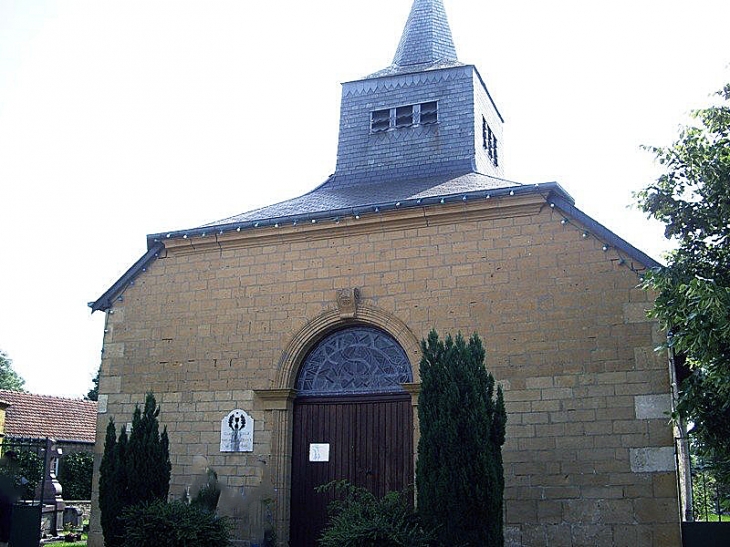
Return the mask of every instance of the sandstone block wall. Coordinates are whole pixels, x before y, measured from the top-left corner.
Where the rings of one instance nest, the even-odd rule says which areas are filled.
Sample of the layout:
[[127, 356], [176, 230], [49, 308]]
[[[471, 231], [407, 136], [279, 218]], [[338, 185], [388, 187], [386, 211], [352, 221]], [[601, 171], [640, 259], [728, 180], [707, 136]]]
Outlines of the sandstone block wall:
[[[562, 215], [537, 195], [379, 214], [308, 226], [273, 227], [217, 237], [168, 241], [166, 251], [108, 312], [100, 389], [107, 411], [99, 416], [97, 438], [102, 440], [109, 416], [119, 424], [130, 421], [134, 407], [150, 389], [156, 394], [170, 435], [173, 470], [171, 497], [180, 497], [198, 480], [203, 466], [212, 465], [227, 488], [224, 505], [237, 518], [239, 539], [255, 538], [269, 517], [277, 524], [280, 540], [286, 540], [290, 473], [292, 385], [308, 344], [302, 342], [292, 356], [286, 350], [304, 333], [316, 342], [320, 322], [330, 328], [360, 319], [338, 319], [336, 297], [338, 289], [358, 287], [363, 308], [374, 310], [371, 323], [391, 331], [398, 325], [418, 380], [418, 342], [434, 327], [441, 333], [480, 333], [487, 351], [487, 365], [504, 388], [508, 414], [507, 442], [504, 448], [506, 483], [505, 517], [508, 545], [592, 546], [601, 545], [680, 545], [672, 433], [663, 412], [669, 408], [669, 374], [665, 357], [652, 351], [662, 337], [644, 315], [651, 303], [630, 266], [640, 267], [572, 223], [561, 224]], [[234, 408], [246, 409], [256, 421], [254, 453], [228, 455], [219, 451], [220, 419]], [[92, 521], [92, 545], [99, 545], [98, 510]], [[97, 465], [103, 446], [96, 445]]]

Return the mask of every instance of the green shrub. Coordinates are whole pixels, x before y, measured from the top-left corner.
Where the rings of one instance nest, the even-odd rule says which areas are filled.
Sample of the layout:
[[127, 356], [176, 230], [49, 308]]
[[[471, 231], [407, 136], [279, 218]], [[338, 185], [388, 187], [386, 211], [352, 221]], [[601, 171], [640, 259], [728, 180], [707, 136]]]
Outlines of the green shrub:
[[204, 508], [179, 501], [168, 502], [157, 500], [152, 502], [135, 505], [127, 508], [122, 515], [125, 530], [123, 547], [224, 547], [230, 545], [230, 523], [227, 517], [219, 517]]
[[335, 481], [319, 488], [319, 491], [334, 489], [342, 498], [331, 502], [329, 507], [330, 521], [318, 541], [320, 547], [427, 547], [432, 539], [432, 535], [423, 529], [417, 516], [412, 509], [407, 495], [399, 492], [388, 492], [383, 498], [378, 498], [364, 488], [354, 486], [344, 481]]
[[69, 454], [60, 460], [58, 480], [62, 487], [62, 495], [65, 500], [87, 500], [91, 499], [93, 465], [93, 455], [89, 453], [81, 452]]

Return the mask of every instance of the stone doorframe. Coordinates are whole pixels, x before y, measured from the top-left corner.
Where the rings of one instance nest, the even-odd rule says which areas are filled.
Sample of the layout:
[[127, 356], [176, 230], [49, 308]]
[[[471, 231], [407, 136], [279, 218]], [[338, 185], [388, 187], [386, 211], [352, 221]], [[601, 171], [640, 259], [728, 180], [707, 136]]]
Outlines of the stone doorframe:
[[409, 360], [413, 372], [414, 382], [402, 386], [411, 396], [413, 411], [414, 435], [414, 470], [419, 431], [417, 405], [420, 388], [420, 377], [418, 367], [421, 352], [419, 341], [404, 322], [393, 315], [378, 308], [359, 304], [355, 313], [344, 315], [337, 309], [328, 310], [311, 320], [294, 335], [282, 354], [278, 364], [274, 384], [271, 389], [255, 390], [256, 406], [265, 413], [264, 423], [270, 424], [271, 438], [271, 477], [275, 494], [274, 507], [277, 544], [283, 546], [288, 544], [289, 537], [293, 418], [293, 406], [297, 393], [294, 387], [299, 369], [306, 355], [319, 340], [332, 331], [342, 327], [358, 325], [377, 327], [390, 335], [401, 345]]

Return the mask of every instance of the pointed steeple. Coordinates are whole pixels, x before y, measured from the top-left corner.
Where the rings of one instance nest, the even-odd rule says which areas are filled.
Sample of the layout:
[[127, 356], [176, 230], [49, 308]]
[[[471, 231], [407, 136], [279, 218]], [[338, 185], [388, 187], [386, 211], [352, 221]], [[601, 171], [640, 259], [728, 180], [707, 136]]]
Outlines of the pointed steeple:
[[476, 68], [459, 62], [442, 0], [414, 0], [392, 65], [360, 80], [343, 83], [337, 163], [332, 185], [342, 187], [430, 179], [437, 177], [458, 177], [466, 173], [502, 177], [502, 119]]
[[431, 64], [446, 61], [457, 61], [457, 56], [446, 14], [442, 0], [414, 0], [413, 5], [393, 61], [394, 65], [402, 67], [407, 66]]

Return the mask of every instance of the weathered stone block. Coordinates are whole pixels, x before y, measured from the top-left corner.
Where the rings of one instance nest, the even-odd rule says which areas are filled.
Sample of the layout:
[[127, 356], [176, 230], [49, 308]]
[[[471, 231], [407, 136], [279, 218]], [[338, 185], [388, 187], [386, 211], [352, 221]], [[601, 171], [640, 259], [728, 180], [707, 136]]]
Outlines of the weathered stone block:
[[635, 448], [630, 449], [631, 470], [636, 473], [670, 472], [676, 470], [676, 461], [673, 447], [669, 446], [663, 447]]
[[659, 394], [639, 395], [635, 396], [635, 409], [637, 419], [663, 419], [668, 420], [671, 409], [671, 394], [667, 393], [663, 394]]

